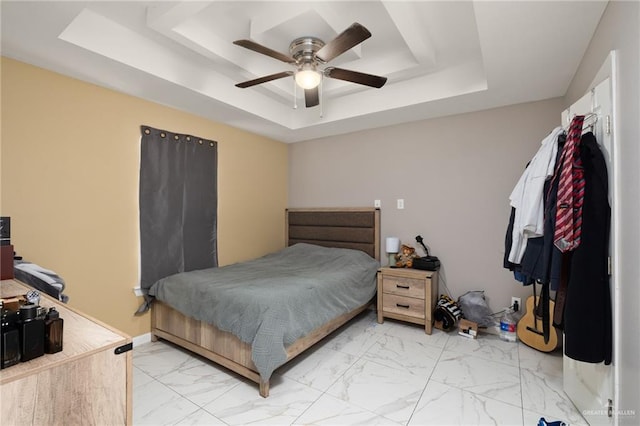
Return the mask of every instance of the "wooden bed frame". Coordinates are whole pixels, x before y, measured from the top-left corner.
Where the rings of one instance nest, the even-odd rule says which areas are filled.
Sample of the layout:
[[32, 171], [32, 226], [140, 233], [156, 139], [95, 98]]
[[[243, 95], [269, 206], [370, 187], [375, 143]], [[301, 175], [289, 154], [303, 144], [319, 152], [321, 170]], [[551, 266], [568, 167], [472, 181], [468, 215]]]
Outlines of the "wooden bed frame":
[[[188, 317], [156, 300], [152, 306], [151, 317], [151, 330], [152, 340], [164, 339], [211, 360], [259, 384], [259, 392], [262, 397], [269, 396], [269, 381], [263, 381], [251, 359], [251, 346], [239, 340], [235, 335], [219, 330], [214, 326]], [[373, 208], [317, 208], [315, 209], [286, 209], [286, 241], [288, 246], [301, 242], [305, 242], [328, 247], [350, 248], [364, 251], [379, 262], [380, 242], [380, 210]], [[374, 297], [371, 301], [343, 315], [316, 329], [306, 336], [297, 340], [287, 348], [287, 362], [306, 350], [363, 311], [374, 301]]]

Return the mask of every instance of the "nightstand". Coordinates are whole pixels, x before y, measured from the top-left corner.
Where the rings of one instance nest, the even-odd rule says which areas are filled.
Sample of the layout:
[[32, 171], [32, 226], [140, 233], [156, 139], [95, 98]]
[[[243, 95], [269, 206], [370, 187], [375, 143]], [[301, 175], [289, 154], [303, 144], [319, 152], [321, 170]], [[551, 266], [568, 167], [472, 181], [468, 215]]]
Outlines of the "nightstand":
[[433, 313], [438, 297], [438, 271], [428, 271], [406, 268], [397, 268], [383, 267], [377, 273], [377, 317], [378, 323], [382, 324], [385, 317], [424, 325], [426, 335], [432, 333]]

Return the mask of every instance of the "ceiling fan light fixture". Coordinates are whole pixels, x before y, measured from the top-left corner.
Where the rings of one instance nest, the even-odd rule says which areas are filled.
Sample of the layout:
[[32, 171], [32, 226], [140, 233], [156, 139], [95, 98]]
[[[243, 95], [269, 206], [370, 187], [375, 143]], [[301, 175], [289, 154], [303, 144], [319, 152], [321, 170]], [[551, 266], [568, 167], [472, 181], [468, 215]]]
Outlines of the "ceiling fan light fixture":
[[281, 72], [235, 84], [240, 88], [245, 88], [294, 75], [294, 99], [297, 95], [296, 86], [304, 90], [305, 103], [307, 108], [319, 105], [320, 92], [318, 88], [324, 77], [350, 82], [370, 87], [381, 88], [386, 82], [388, 78], [339, 68], [331, 67], [324, 67], [328, 62], [371, 37], [371, 33], [363, 26], [356, 22], [326, 44], [321, 39], [310, 36], [300, 37], [292, 41], [289, 47], [289, 55], [284, 54], [247, 39], [233, 41], [234, 44], [295, 66], [295, 70]]
[[295, 80], [298, 86], [304, 89], [312, 89], [317, 87], [320, 83], [322, 77], [320, 73], [314, 69], [316, 68], [312, 66], [308, 67], [305, 67], [296, 72], [295, 76]]

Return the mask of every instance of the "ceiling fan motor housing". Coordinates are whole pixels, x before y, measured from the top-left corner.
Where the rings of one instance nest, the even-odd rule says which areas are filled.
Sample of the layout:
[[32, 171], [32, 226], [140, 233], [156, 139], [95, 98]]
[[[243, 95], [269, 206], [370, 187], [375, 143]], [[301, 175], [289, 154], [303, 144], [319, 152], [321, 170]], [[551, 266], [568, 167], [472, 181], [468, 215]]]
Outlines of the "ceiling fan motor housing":
[[295, 59], [296, 63], [299, 67], [305, 64], [315, 64], [318, 60], [315, 55], [325, 44], [322, 40], [314, 37], [302, 37], [296, 39], [291, 43], [289, 48], [291, 56]]

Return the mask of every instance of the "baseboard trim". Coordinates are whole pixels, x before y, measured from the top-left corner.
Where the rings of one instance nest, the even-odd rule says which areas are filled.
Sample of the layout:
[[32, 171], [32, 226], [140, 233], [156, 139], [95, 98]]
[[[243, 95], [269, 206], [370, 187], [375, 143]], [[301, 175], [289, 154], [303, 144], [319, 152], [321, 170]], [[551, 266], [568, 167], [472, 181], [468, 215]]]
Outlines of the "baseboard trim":
[[134, 347], [147, 343], [151, 342], [151, 333], [145, 333], [145, 334], [138, 336], [133, 337], [132, 342], [133, 340], [133, 345]]

